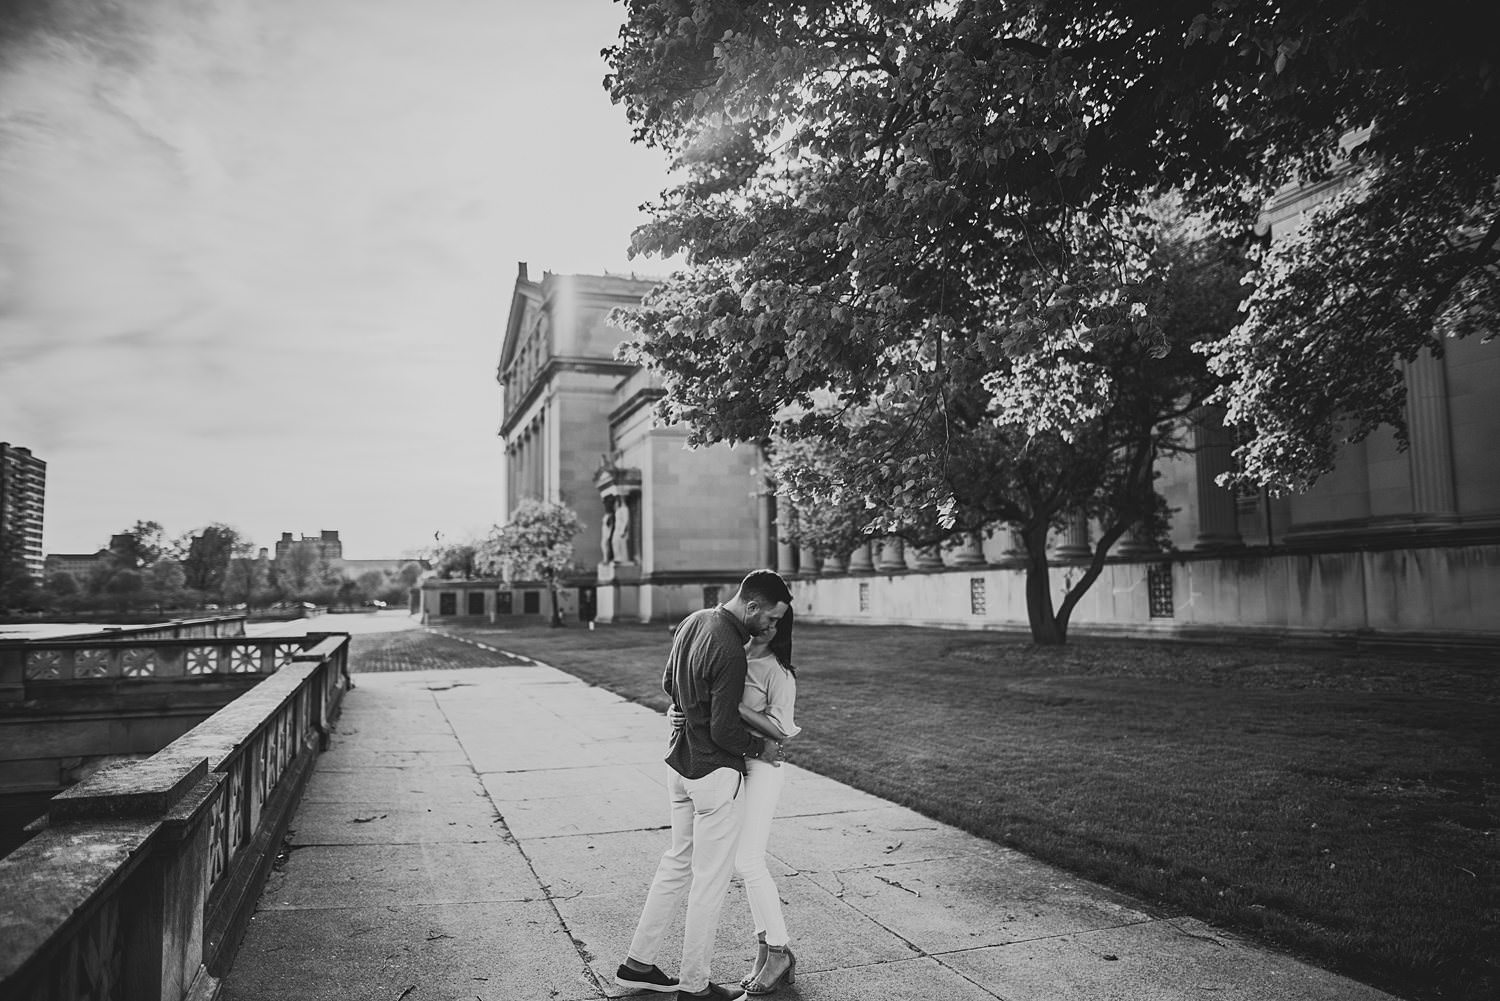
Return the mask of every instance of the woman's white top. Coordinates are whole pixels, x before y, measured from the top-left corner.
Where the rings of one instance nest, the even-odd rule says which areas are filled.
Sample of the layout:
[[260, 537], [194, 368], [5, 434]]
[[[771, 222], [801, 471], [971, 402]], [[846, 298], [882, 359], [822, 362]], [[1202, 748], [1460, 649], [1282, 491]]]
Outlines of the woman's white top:
[[741, 706], [766, 714], [789, 738], [800, 732], [793, 719], [796, 694], [796, 681], [794, 676], [783, 667], [773, 654], [747, 659], [748, 666]]

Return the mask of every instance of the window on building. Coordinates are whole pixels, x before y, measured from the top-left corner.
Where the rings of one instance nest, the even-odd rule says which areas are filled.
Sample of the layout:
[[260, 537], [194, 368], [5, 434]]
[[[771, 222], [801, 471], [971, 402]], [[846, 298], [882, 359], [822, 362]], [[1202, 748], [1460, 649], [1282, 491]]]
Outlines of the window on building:
[[973, 577], [970, 581], [970, 592], [971, 614], [976, 615], [985, 615], [987, 603], [985, 577]]
[[1174, 618], [1173, 584], [1171, 566], [1165, 562], [1149, 566], [1147, 573], [1149, 602], [1149, 614], [1151, 618]]
[[540, 614], [540, 592], [533, 590], [523, 591], [523, 614]]
[[867, 581], [859, 583], [858, 600], [859, 612], [868, 612], [870, 609], [870, 585]]
[[451, 616], [456, 615], [457, 601], [457, 592], [445, 591], [439, 593], [439, 614], [445, 616]]
[[471, 591], [467, 593], [467, 614], [472, 616], [477, 615], [483, 615], [485, 611], [485, 596], [483, 592], [477, 591]]
[[513, 592], [506, 590], [496, 592], [496, 613], [500, 615], [508, 615], [513, 614]]

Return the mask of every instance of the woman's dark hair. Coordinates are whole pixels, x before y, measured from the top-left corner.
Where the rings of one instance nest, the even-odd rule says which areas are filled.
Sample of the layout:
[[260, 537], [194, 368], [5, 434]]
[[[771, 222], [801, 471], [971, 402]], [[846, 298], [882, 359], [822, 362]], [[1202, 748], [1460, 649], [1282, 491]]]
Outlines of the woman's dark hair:
[[779, 621], [776, 634], [767, 646], [769, 650], [786, 670], [794, 676], [796, 672], [792, 662], [792, 640], [793, 610], [789, 607], [786, 613]]

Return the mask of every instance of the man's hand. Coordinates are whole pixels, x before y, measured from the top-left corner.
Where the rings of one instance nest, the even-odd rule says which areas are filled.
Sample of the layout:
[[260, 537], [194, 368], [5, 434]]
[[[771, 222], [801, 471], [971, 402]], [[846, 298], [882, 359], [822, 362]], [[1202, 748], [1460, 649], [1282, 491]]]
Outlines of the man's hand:
[[686, 715], [674, 704], [669, 707], [667, 712], [667, 716], [674, 731], [682, 729], [685, 724]]
[[782, 742], [766, 739], [759, 759], [773, 765], [775, 767], [779, 767], [783, 748]]

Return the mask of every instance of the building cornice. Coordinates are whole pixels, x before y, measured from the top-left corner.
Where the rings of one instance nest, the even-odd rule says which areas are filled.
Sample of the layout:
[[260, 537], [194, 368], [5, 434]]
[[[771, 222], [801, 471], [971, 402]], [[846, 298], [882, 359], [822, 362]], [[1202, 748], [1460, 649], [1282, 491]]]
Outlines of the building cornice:
[[650, 406], [666, 396], [666, 390], [659, 387], [652, 387], [648, 386], [638, 390], [608, 414], [611, 426], [616, 425], [645, 407]]
[[568, 372], [624, 378], [638, 367], [632, 363], [575, 356], [551, 357], [541, 368], [529, 387], [503, 419], [498, 434], [503, 439], [508, 437], [523, 420], [535, 403], [547, 390], [554, 378], [561, 373]]

